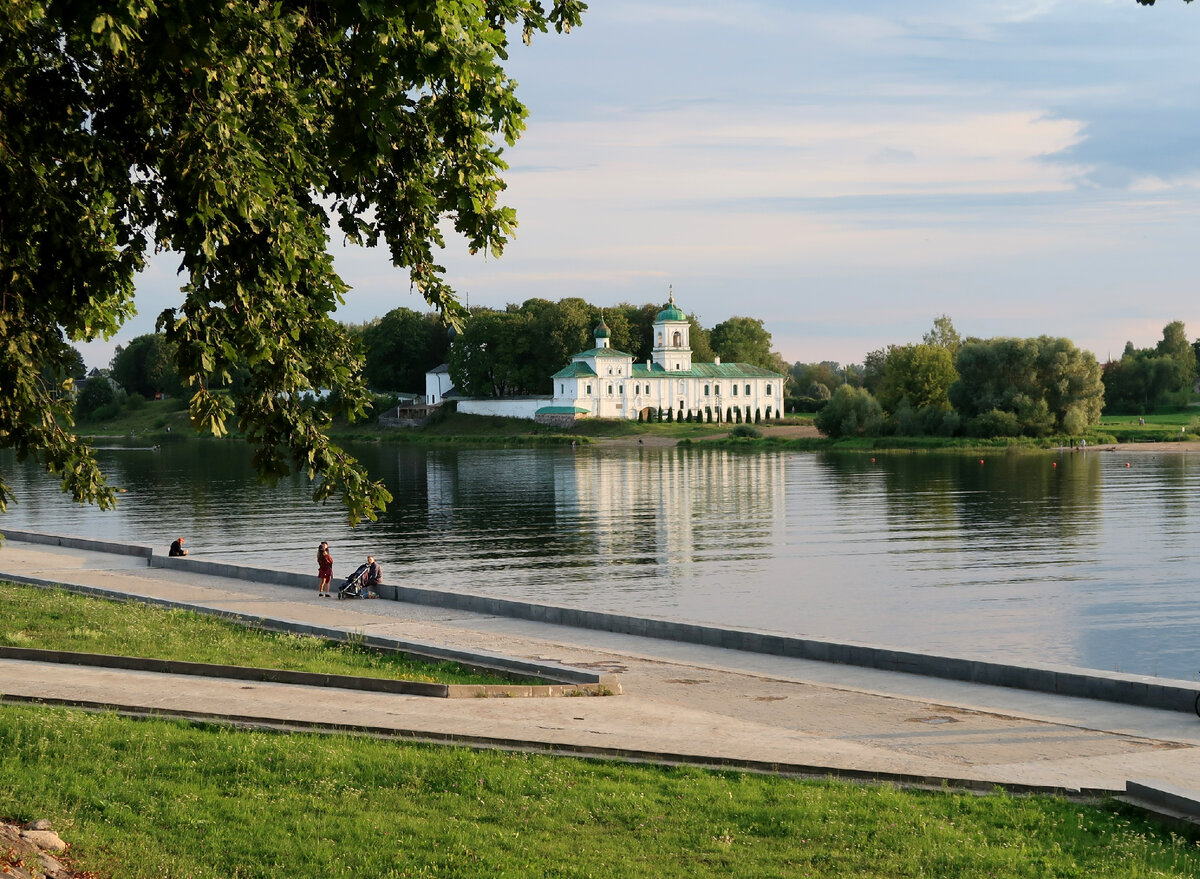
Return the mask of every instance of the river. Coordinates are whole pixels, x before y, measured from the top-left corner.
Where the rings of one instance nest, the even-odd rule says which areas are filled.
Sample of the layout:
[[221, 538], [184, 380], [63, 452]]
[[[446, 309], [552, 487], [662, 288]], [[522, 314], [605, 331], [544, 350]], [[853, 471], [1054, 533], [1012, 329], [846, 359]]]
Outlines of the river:
[[42, 472], [2, 451], [0, 467], [20, 500], [0, 520], [0, 528], [42, 530], [148, 544], [163, 552], [174, 537], [184, 535], [194, 556], [315, 574], [316, 544], [329, 540], [340, 580], [370, 552], [380, 557], [390, 581], [619, 612], [1038, 664], [1055, 663], [1190, 680], [1200, 668], [1200, 605], [1194, 580], [1200, 555], [1200, 455], [1171, 451], [1123, 456], [1119, 450], [1008, 455], [755, 453], [700, 448], [433, 450], [367, 445], [352, 449], [396, 498], [379, 521], [350, 529], [339, 506], [312, 504], [305, 481], [289, 477], [270, 489], [255, 480], [247, 448], [235, 442], [188, 440], [153, 448], [114, 444], [97, 452], [113, 483], [123, 489], [116, 511], [73, 505]]

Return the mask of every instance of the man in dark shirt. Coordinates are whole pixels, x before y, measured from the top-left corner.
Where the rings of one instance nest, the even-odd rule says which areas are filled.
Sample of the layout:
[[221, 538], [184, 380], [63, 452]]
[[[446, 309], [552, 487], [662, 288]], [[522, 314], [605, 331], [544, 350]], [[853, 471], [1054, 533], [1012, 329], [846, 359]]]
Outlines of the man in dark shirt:
[[184, 539], [181, 535], [170, 545], [169, 556], [176, 557], [188, 556], [188, 550], [183, 548]]

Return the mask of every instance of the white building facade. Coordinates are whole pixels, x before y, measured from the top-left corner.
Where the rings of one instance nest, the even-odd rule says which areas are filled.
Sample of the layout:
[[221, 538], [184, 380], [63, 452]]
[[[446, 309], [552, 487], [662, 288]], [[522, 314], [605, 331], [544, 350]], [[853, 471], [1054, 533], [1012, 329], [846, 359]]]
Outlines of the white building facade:
[[538, 410], [538, 416], [619, 418], [648, 420], [662, 416], [674, 420], [731, 421], [773, 420], [782, 416], [785, 375], [745, 363], [693, 363], [689, 336], [691, 323], [677, 306], [672, 295], [666, 307], [658, 314], [653, 325], [652, 359], [635, 364], [633, 355], [611, 348], [609, 329], [603, 321], [595, 330], [596, 347], [574, 355], [570, 364], [553, 376], [551, 404]]

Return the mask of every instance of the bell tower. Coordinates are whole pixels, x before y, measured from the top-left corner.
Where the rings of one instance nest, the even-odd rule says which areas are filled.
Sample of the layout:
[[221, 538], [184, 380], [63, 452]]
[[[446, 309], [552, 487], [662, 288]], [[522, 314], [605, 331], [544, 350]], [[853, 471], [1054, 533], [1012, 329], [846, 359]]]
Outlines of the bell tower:
[[659, 312], [653, 324], [653, 341], [652, 356], [654, 363], [669, 372], [688, 371], [692, 368], [692, 356], [689, 337], [690, 323], [685, 315], [674, 303], [673, 288], [669, 288], [669, 301], [665, 308]]

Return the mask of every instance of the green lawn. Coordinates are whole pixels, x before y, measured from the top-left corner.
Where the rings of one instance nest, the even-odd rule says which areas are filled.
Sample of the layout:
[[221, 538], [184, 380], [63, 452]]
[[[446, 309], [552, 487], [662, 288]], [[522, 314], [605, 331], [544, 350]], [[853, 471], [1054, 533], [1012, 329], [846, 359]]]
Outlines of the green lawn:
[[920, 792], [697, 770], [586, 762], [577, 759], [413, 745], [338, 735], [265, 733], [163, 721], [138, 721], [60, 708], [0, 705], [0, 814], [19, 821], [46, 816], [69, 842], [77, 867], [124, 879], [159, 877], [323, 877], [451, 877], [455, 879], [549, 877], [747, 877], [1087, 877], [1194, 877], [1200, 874], [1200, 847], [1117, 804], [1090, 806], [1055, 798]]
[[1200, 432], [1200, 409], [1189, 407], [1170, 412], [1143, 416], [1125, 415], [1106, 415], [1101, 418], [1099, 430], [1112, 435], [1121, 442], [1153, 442], [1195, 440]]
[[65, 592], [3, 582], [0, 595], [0, 645], [174, 660], [452, 684], [512, 684], [512, 679], [470, 671], [455, 663], [427, 663], [398, 654], [365, 649], [351, 641], [335, 642], [312, 636], [266, 632], [197, 612], [96, 598]]

